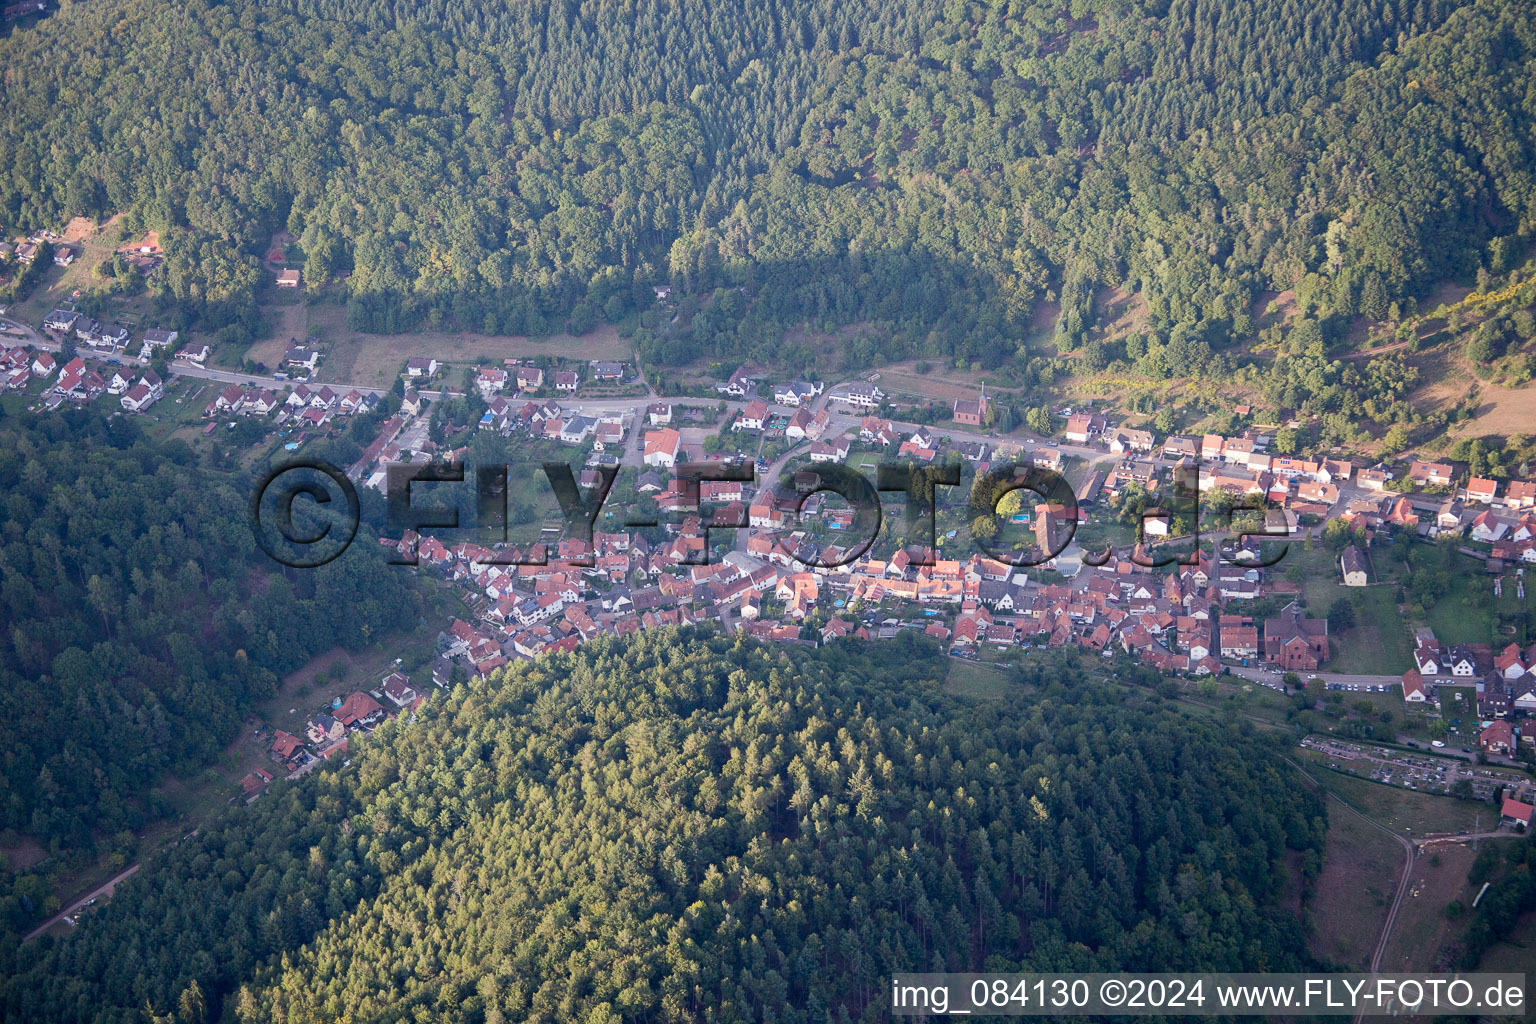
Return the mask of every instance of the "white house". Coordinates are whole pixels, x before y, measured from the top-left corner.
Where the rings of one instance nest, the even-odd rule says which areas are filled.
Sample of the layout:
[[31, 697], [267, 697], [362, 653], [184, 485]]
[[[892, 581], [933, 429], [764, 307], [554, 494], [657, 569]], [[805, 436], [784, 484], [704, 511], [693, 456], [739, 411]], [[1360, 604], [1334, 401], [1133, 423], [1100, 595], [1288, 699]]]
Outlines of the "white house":
[[733, 430], [750, 430], [759, 431], [763, 429], [767, 418], [767, 404], [759, 399], [750, 402], [736, 420], [732, 427]]
[[673, 467], [676, 463], [681, 446], [681, 439], [678, 431], [671, 428], [658, 429], [645, 433], [643, 461], [648, 466]]
[[121, 397], [120, 402], [123, 409], [132, 412], [141, 411], [154, 403], [156, 397], [148, 386], [142, 382], [136, 384]]
[[859, 408], [872, 409], [878, 407], [885, 397], [884, 393], [872, 384], [858, 382], [849, 385], [846, 390], [846, 402]]
[[1342, 552], [1340, 558], [1340, 564], [1344, 585], [1350, 587], [1363, 587], [1368, 583], [1366, 562], [1363, 555], [1358, 548], [1353, 545], [1348, 545]]
[[774, 399], [777, 404], [789, 406], [796, 406], [820, 394], [823, 388], [823, 384], [801, 381], [792, 381], [776, 387], [774, 394]]

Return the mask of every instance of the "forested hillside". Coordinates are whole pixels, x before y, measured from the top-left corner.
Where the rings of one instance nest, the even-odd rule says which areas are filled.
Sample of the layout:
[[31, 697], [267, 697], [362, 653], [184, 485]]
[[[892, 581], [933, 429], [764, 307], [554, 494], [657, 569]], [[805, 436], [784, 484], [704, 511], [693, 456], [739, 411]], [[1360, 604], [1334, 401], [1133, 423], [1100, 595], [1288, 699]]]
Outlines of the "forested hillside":
[[[0, 826], [71, 847], [142, 824], [164, 812], [150, 795], [168, 771], [188, 775], [202, 769], [236, 735], [252, 702], [275, 692], [279, 676], [337, 644], [355, 648], [388, 629], [413, 622], [416, 614], [403, 576], [386, 568], [374, 544], [318, 570], [284, 573], [256, 546], [248, 516], [250, 479], [200, 469], [194, 450], [179, 440], [156, 445], [143, 438], [137, 421], [80, 409], [42, 419], [11, 417], [0, 421]], [[20, 908], [0, 899], [0, 925], [14, 926]]]
[[998, 363], [1030, 356], [1021, 339], [1044, 299], [1060, 299], [1055, 342], [1066, 349], [1088, 344], [1097, 288], [1138, 290], [1151, 305], [1148, 335], [1165, 373], [1202, 372], [1212, 351], [1251, 331], [1250, 305], [1261, 290], [1297, 289], [1300, 313], [1384, 315], [1437, 280], [1509, 267], [1536, 226], [1534, 9], [1510, 0], [1074, 0], [1070, 3], [811, 0], [461, 4], [328, 0], [156, 3], [92, 0], [0, 41], [7, 100], [0, 112], [0, 218], [23, 227], [57, 226], [68, 215], [133, 211], [135, 223], [171, 228], [163, 290], [211, 323], [254, 324], [250, 298], [270, 233], [284, 227], [300, 237], [310, 287], [345, 274], [351, 325], [376, 332], [446, 325], [508, 334], [588, 327], [652, 302], [648, 285], [670, 279], [694, 293], [740, 284], [741, 296], [639, 334], [646, 358], [671, 363], [706, 354], [784, 358], [784, 327], [871, 320], [883, 325], [850, 359], [930, 353]]
[[1070, 661], [1036, 668], [1029, 695], [982, 706], [944, 696], [937, 685], [949, 662], [919, 638], [872, 650], [780, 648], [670, 629], [515, 665], [429, 706], [420, 722], [391, 722], [354, 753], [354, 762], [272, 790], [156, 862], [66, 942], [44, 941], [2, 953], [0, 1007], [8, 1019], [34, 1021], [212, 1020], [224, 1007], [240, 1022], [383, 1021], [806, 1021], [879, 1019], [884, 976], [911, 969], [1302, 969], [1302, 925], [1278, 906], [1290, 878], [1287, 848], [1312, 869], [1320, 858], [1324, 811], [1259, 739], [1183, 717], [1150, 693], [1094, 683]]

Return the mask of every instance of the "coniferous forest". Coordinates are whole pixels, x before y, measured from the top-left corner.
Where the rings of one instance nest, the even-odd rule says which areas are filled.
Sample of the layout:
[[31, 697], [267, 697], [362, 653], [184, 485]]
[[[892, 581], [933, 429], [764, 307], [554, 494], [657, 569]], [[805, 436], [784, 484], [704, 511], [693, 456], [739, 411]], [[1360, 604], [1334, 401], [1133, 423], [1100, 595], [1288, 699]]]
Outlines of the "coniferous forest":
[[853, 361], [926, 354], [1028, 364], [1027, 326], [1045, 309], [1056, 349], [1083, 347], [1090, 366], [1113, 358], [1089, 338], [1095, 293], [1112, 286], [1139, 293], [1149, 305], [1148, 333], [1135, 341], [1172, 375], [1204, 372], [1224, 346], [1251, 333], [1251, 306], [1261, 292], [1295, 288], [1303, 314], [1384, 317], [1440, 281], [1508, 269], [1522, 259], [1536, 220], [1532, 7], [1506, 0], [1073, 0], [1069, 3], [803, 0], [396, 5], [375, 0], [194, 1], [184, 3], [76, 2], [0, 41], [6, 100], [0, 111], [0, 219], [27, 228], [127, 211], [130, 224], [165, 229], [168, 263], [155, 285], [165, 300], [214, 327], [254, 328], [260, 254], [279, 228], [300, 238], [310, 288], [339, 281], [353, 328], [382, 333], [444, 327], [513, 334], [586, 329], [651, 304], [650, 284], [672, 281], [687, 294], [723, 293], [680, 331], [650, 324], [636, 338], [647, 361], [672, 364], [701, 356], [781, 358], [786, 327], [879, 323]]
[[[209, 472], [185, 441], [150, 443], [136, 420], [83, 409], [51, 417], [8, 417], [0, 421], [0, 829], [20, 831], [54, 847], [78, 847], [166, 815], [151, 791], [171, 772], [189, 777], [210, 763], [239, 730], [252, 703], [276, 692], [280, 677], [338, 643], [353, 649], [417, 616], [405, 578], [388, 568], [373, 544], [320, 570], [285, 572], [258, 548], [247, 513], [251, 481], [245, 474]], [[21, 924], [21, 909], [9, 894], [0, 892], [0, 927]]]
[[1027, 670], [1028, 698], [983, 704], [945, 696], [938, 686], [949, 661], [920, 639], [816, 652], [665, 629], [509, 667], [379, 731], [342, 767], [284, 784], [164, 855], [65, 943], [47, 939], [0, 952], [0, 1012], [13, 1021], [337, 1021], [807, 1021], [880, 1019], [884, 978], [903, 970], [1305, 969], [1301, 923], [1281, 902], [1320, 863], [1323, 807], [1260, 738], [1176, 712], [1152, 693], [1096, 682], [1069, 662]]

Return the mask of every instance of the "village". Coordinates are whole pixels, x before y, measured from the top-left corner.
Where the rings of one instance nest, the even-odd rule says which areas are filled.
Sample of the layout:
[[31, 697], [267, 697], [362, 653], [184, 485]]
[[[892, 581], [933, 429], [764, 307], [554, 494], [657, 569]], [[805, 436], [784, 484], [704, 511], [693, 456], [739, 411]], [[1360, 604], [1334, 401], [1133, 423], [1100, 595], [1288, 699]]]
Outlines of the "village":
[[[534, 442], [566, 452], [587, 489], [611, 466], [625, 491], [655, 510], [655, 525], [627, 529], [610, 508], [588, 544], [545, 524], [536, 539], [505, 546], [406, 533], [388, 543], [454, 588], [474, 615], [444, 629], [432, 683], [485, 675], [507, 663], [642, 629], [702, 622], [770, 641], [803, 644], [890, 639], [910, 630], [931, 638], [960, 660], [995, 661], [1037, 648], [1070, 648], [1188, 678], [1238, 676], [1281, 690], [1318, 679], [1328, 691], [1400, 692], [1406, 709], [1444, 719], [1463, 752], [1508, 758], [1535, 751], [1536, 728], [1520, 728], [1536, 705], [1536, 645], [1439, 642], [1429, 627], [1411, 634], [1411, 669], [1337, 672], [1327, 607], [1312, 607], [1285, 563], [1265, 564], [1271, 542], [1315, 537], [1340, 521], [1349, 534], [1331, 562], [1308, 561], [1341, 589], [1380, 590], [1371, 553], [1393, 543], [1458, 546], [1466, 575], [1491, 579], [1494, 593], [1525, 601], [1524, 567], [1536, 563], [1536, 483], [1477, 478], [1446, 462], [1360, 463], [1343, 455], [1317, 459], [1277, 452], [1274, 431], [1256, 425], [1236, 435], [1158, 436], [1090, 409], [1057, 408], [1054, 435], [994, 434], [988, 395], [954, 401], [942, 426], [904, 422], [873, 374], [835, 385], [739, 372], [716, 386], [717, 399], [584, 397], [587, 386], [634, 383], [636, 371], [621, 361], [560, 361], [558, 370], [516, 358], [474, 367], [463, 390], [451, 390], [439, 360], [413, 357], [403, 364], [390, 413], [346, 474], [381, 491], [390, 465], [465, 458], [475, 435], [502, 439], [510, 450]], [[215, 388], [196, 410], [208, 435], [219, 425], [260, 419], [288, 453], [378, 409], [387, 391], [314, 381], [324, 351], [296, 339], [269, 378], [210, 370], [208, 345], [179, 345], [176, 332], [150, 328], [138, 338], [59, 308], [41, 326], [54, 346], [15, 346], [0, 356], [0, 387], [38, 390], [37, 411], [115, 397], [126, 415], [146, 412], [165, 395], [168, 383], [148, 363]], [[855, 512], [822, 490], [817, 464], [845, 463], [867, 473], [889, 461], [957, 468], [961, 486], [937, 488], [935, 547], [929, 548], [890, 528], [863, 545], [850, 536]], [[348, 696], [300, 737], [285, 733], [272, 743], [281, 770], [290, 774], [343, 750], [348, 730], [366, 729], [428, 693], [402, 677]], [[965, 497], [977, 479], [1008, 466], [1050, 471], [1069, 480], [1073, 502], [1027, 498], [1001, 516], [992, 555], [976, 543]], [[433, 405], [470, 394], [484, 407], [474, 424], [438, 443], [429, 436]], [[672, 472], [681, 463], [730, 464], [751, 480], [680, 481]], [[1124, 522], [1130, 498], [1141, 498], [1142, 515]], [[253, 794], [266, 784], [258, 772], [245, 782]], [[65, 342], [77, 353], [60, 367]]]

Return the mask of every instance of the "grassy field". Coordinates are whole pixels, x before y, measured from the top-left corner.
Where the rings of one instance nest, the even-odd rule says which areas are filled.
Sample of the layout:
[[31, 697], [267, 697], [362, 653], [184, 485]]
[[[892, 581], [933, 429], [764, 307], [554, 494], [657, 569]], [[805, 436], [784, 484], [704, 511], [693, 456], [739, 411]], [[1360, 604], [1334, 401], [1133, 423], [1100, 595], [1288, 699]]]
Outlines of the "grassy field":
[[1330, 808], [1329, 822], [1323, 868], [1314, 885], [1307, 916], [1311, 929], [1309, 944], [1312, 954], [1352, 970], [1366, 969], [1378, 938], [1397, 882], [1403, 856], [1401, 848], [1388, 837], [1352, 815]]
[[[432, 357], [451, 366], [445, 377], [453, 387], [458, 385], [463, 369], [486, 357], [493, 360], [540, 355], [587, 359], [633, 360], [633, 347], [607, 324], [582, 337], [560, 334], [540, 338], [433, 332], [387, 336], [362, 334], [346, 328], [344, 307], [327, 304], [312, 304], [304, 309], [304, 336], [315, 335], [328, 350], [315, 379], [383, 387], [391, 384], [406, 360], [413, 357]], [[290, 307], [284, 307], [276, 334], [251, 346], [250, 357], [275, 356], [278, 345], [285, 346], [298, 317]]]
[[[1443, 574], [1448, 587], [1445, 593], [1425, 605], [1420, 624], [1430, 626], [1441, 641], [1447, 643], [1493, 643], [1497, 646], [1513, 641], [1523, 645], [1536, 638], [1536, 586], [1528, 586], [1524, 600], [1517, 596], [1517, 580], [1511, 571], [1504, 576], [1502, 593], [1495, 598], [1493, 577], [1485, 573], [1483, 562], [1433, 544], [1414, 543], [1406, 548], [1397, 548], [1377, 559], [1377, 565], [1391, 564], [1395, 569], [1402, 567], [1404, 555], [1415, 571], [1437, 571]], [[1513, 632], [1495, 633], [1496, 618], [1513, 627]]]
[[[64, 231], [65, 242], [77, 251], [77, 259], [67, 268], [49, 266], [30, 296], [14, 307], [13, 313], [17, 318], [35, 325], [40, 323], [51, 310], [72, 299], [76, 291], [89, 292], [110, 283], [96, 274], [96, 267], [110, 259], [117, 247], [129, 241], [122, 233], [116, 218], [98, 226], [82, 218], [76, 218]], [[134, 297], [117, 296], [108, 300], [109, 317], [122, 322], [144, 326], [143, 318], [149, 307], [149, 298], [142, 294]]]
[[1410, 633], [1395, 600], [1396, 585], [1392, 583], [1380, 583], [1365, 587], [1344, 587], [1330, 548], [1319, 547], [1307, 552], [1293, 544], [1285, 565], [1298, 558], [1306, 572], [1303, 593], [1309, 613], [1322, 618], [1338, 599], [1346, 598], [1354, 602], [1357, 624], [1330, 637], [1330, 662], [1325, 666], [1327, 670], [1344, 673], [1373, 674], [1400, 674], [1413, 666]]
[[1477, 889], [1467, 883], [1467, 875], [1476, 856], [1470, 843], [1436, 845], [1430, 853], [1415, 858], [1409, 892], [1400, 907], [1381, 965], [1383, 972], [1444, 970], [1450, 966], [1445, 951], [1459, 941], [1471, 919], [1470, 913], [1453, 922], [1446, 917], [1445, 908], [1454, 899], [1469, 908]]
[[950, 659], [951, 664], [944, 686], [945, 691], [952, 694], [979, 699], [992, 700], [1002, 699], [1013, 687], [1012, 672], [1005, 668], [958, 659]]
[[1532, 964], [1536, 962], [1536, 911], [1521, 916], [1512, 932], [1505, 940], [1495, 944], [1486, 951], [1477, 966], [1478, 971], [1493, 972], [1532, 972]]
[[1460, 801], [1450, 797], [1427, 794], [1373, 782], [1327, 769], [1320, 756], [1308, 751], [1297, 751], [1301, 756], [1313, 762], [1312, 774], [1329, 790], [1372, 819], [1392, 830], [1406, 836], [1430, 833], [1454, 833], [1464, 829], [1470, 831], [1480, 822], [1486, 826], [1494, 821], [1494, 810], [1486, 804]]

